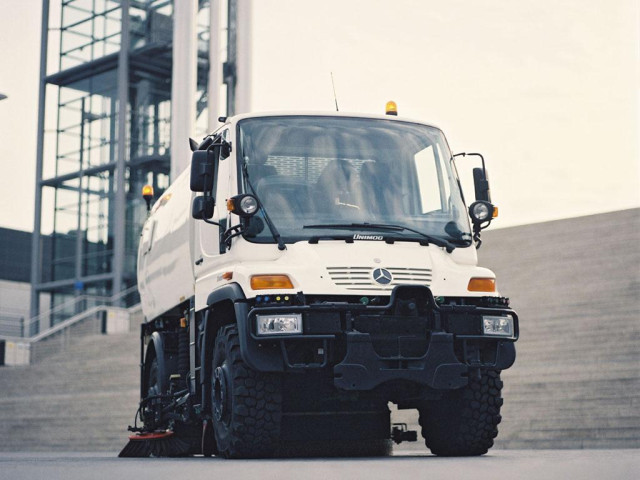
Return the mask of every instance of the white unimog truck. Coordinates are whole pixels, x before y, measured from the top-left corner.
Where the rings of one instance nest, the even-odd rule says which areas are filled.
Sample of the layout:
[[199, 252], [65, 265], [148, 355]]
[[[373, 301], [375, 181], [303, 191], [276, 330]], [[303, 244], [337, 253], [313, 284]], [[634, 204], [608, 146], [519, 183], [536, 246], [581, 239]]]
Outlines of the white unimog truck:
[[442, 131], [430, 125], [393, 116], [328, 113], [272, 113], [220, 118], [224, 125], [193, 148], [192, 165], [156, 200], [142, 231], [138, 261], [138, 281], [145, 321], [141, 330], [141, 400], [131, 438], [122, 455], [218, 455], [234, 458], [282, 455], [295, 446], [358, 447], [372, 455], [392, 441], [415, 440], [416, 433], [390, 423], [389, 401], [401, 409], [417, 409], [425, 444], [434, 454], [448, 456], [482, 455], [493, 445], [502, 405], [500, 372], [514, 363], [519, 318], [496, 290], [494, 273], [476, 265], [481, 229], [490, 223], [496, 209], [491, 205], [485, 167], [473, 169], [476, 201], [466, 208], [453, 158]]

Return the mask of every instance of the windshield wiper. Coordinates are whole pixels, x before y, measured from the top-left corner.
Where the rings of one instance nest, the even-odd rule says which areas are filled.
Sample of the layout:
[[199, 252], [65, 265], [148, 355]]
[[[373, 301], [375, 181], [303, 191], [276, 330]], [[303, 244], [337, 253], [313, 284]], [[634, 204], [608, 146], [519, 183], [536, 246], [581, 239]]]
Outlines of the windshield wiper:
[[375, 230], [398, 231], [407, 231], [418, 234], [434, 245], [446, 248], [449, 253], [455, 249], [456, 245], [444, 239], [430, 235], [408, 227], [400, 225], [367, 223], [351, 223], [347, 224], [328, 224], [304, 225], [303, 228], [329, 229], [334, 228], [341, 229], [366, 229]]
[[251, 190], [252, 194], [255, 196], [258, 201], [259, 207], [263, 214], [264, 219], [271, 234], [273, 238], [276, 242], [279, 250], [285, 250], [286, 248], [285, 244], [281, 236], [275, 226], [272, 222], [262, 202], [254, 188], [250, 180], [246, 161], [244, 161], [242, 166], [246, 181]]

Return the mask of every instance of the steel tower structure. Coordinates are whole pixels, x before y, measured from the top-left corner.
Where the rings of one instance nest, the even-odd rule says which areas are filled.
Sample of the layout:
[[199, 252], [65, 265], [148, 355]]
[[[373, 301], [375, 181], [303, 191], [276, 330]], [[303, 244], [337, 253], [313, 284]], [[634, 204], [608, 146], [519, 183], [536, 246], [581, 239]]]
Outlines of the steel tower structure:
[[[32, 249], [31, 314], [33, 318], [40, 312], [40, 295], [48, 292], [52, 308], [80, 295], [112, 296], [136, 284], [135, 262], [139, 232], [146, 215], [146, 208], [140, 194], [143, 184], [153, 184], [157, 196], [169, 185], [170, 177], [185, 169], [189, 159], [188, 136], [200, 137], [215, 128], [218, 115], [233, 113], [236, 105], [238, 74], [236, 51], [238, 15], [248, 17], [248, 2], [239, 9], [237, 0], [55, 0], [43, 0], [34, 230]], [[34, 330], [54, 324], [73, 312], [62, 311], [48, 321], [50, 325], [34, 326]], [[51, 7], [59, 7], [59, 23], [50, 22]], [[51, 237], [50, 248], [43, 249], [43, 236]], [[51, 264], [50, 273], [44, 278], [42, 264]], [[218, 33], [227, 30], [226, 42]], [[218, 101], [226, 96], [232, 102]]]

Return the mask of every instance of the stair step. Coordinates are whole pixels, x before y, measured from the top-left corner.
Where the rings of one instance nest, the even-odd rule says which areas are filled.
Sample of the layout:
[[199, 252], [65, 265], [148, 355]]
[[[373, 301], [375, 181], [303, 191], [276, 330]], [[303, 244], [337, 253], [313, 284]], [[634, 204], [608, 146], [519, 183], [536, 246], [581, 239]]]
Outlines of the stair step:
[[3, 435], [0, 435], [0, 451], [108, 451], [117, 452], [126, 444], [128, 436], [127, 426], [132, 424], [139, 399], [139, 332], [131, 332], [123, 335], [90, 335], [72, 339], [63, 350], [51, 354], [45, 361], [24, 367], [8, 367], [0, 369], [0, 424]]

